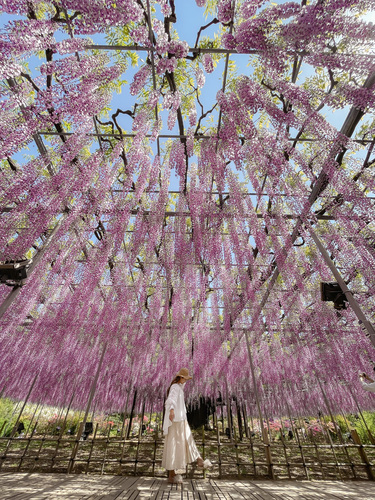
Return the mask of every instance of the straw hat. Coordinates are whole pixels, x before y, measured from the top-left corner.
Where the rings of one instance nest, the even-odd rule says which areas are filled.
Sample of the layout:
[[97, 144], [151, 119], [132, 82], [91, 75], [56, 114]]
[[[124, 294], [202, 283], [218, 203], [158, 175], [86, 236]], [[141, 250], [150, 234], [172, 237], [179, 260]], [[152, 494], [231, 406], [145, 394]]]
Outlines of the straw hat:
[[182, 368], [177, 374], [176, 376], [179, 376], [185, 378], [187, 380], [192, 379], [193, 377], [189, 375], [189, 373], [188, 369], [184, 368]]

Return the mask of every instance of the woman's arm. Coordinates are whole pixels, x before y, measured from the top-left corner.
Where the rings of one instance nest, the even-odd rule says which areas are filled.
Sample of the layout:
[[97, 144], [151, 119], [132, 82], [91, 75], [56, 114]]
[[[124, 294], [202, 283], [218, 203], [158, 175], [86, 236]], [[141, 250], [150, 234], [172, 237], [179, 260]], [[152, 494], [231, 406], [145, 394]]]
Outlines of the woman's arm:
[[165, 402], [165, 414], [163, 422], [163, 431], [164, 435], [168, 435], [168, 430], [171, 425], [175, 417], [174, 413], [174, 409], [175, 409], [177, 405], [178, 388], [174, 383], [170, 389], [169, 394]]
[[169, 412], [169, 419], [173, 422], [175, 416], [174, 414], [174, 410], [177, 406], [178, 388], [176, 384], [173, 384], [170, 389], [170, 391], [167, 399], [165, 404], [166, 410], [166, 412]]

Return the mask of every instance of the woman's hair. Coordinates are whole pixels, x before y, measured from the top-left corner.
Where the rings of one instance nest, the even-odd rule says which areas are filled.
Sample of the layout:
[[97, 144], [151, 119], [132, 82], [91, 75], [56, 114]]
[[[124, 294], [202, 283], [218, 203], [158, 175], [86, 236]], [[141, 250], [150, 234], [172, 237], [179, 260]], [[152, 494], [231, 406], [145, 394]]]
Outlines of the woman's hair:
[[172, 381], [167, 391], [167, 398], [168, 398], [171, 386], [174, 384], [179, 382], [181, 378], [180, 376], [176, 376]]

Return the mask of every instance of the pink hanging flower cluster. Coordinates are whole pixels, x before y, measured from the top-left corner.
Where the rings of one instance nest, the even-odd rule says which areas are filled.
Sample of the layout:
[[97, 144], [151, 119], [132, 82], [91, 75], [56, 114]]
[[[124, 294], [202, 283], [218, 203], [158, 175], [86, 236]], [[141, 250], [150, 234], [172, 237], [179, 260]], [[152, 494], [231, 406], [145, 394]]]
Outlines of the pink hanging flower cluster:
[[[290, 2], [275, 5], [260, 1], [246, 1], [238, 8], [229, 0], [217, 2], [217, 18], [222, 25], [215, 39], [190, 51], [188, 43], [178, 38], [178, 22], [173, 21], [171, 3], [161, 0], [148, 24], [148, 11], [136, 0], [64, 2], [67, 15], [51, 1], [45, 11], [35, 2], [1, 0], [1, 11], [23, 17], [6, 25], [0, 37], [0, 69], [6, 81], [1, 89], [0, 263], [33, 257], [36, 264], [15, 300], [0, 319], [0, 387], [8, 397], [23, 399], [37, 374], [30, 400], [62, 406], [73, 397], [74, 408], [84, 408], [99, 361], [105, 353], [93, 404], [99, 410], [124, 412], [137, 390], [137, 406], [146, 402], [161, 411], [166, 388], [182, 365], [194, 372], [191, 400], [202, 394], [215, 399], [227, 390], [255, 416], [255, 397], [267, 415], [316, 414], [328, 398], [334, 411], [351, 412], [357, 407], [352, 394], [363, 409], [374, 409], [371, 397], [358, 386], [358, 370], [370, 371], [375, 361], [375, 350], [350, 307], [339, 310], [321, 299], [320, 282], [333, 282], [333, 276], [311, 238], [311, 223], [368, 319], [375, 313], [373, 277], [375, 269], [373, 200], [366, 193], [374, 191], [372, 143], [373, 125], [366, 115], [374, 110], [371, 46], [373, 37], [370, 25], [355, 16], [371, 3], [341, 0], [303, 6]], [[97, 33], [111, 41], [120, 35], [146, 53], [142, 63], [123, 88], [118, 111], [111, 111], [111, 88], [116, 86], [129, 62], [126, 55], [88, 50]], [[196, 53], [213, 46], [227, 24], [220, 48], [251, 55], [254, 67], [237, 76], [229, 66], [225, 84], [205, 76], [221, 66], [220, 54]], [[351, 108], [353, 130], [330, 120], [331, 110]], [[47, 58], [29, 71], [24, 62], [38, 52]], [[0, 283], [0, 302], [6, 301], [12, 284]], [[255, 383], [249, 366], [249, 350], [255, 370]], [[274, 432], [280, 429], [279, 421], [273, 420]], [[319, 432], [313, 420], [310, 432]]]

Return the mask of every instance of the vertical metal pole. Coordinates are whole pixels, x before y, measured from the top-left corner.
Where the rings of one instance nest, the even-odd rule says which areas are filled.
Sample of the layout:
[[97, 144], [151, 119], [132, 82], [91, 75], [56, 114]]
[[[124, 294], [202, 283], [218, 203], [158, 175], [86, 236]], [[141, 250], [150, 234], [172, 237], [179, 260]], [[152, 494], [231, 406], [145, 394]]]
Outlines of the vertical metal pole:
[[102, 353], [94, 379], [92, 384], [88, 401], [85, 414], [77, 435], [75, 446], [73, 448], [72, 454], [69, 463], [67, 473], [71, 473], [74, 465], [75, 458], [77, 454], [79, 446], [79, 442], [83, 432], [90, 408], [96, 389], [97, 383], [101, 369], [104, 357], [107, 347], [107, 341], [104, 345]]
[[39, 402], [36, 406], [36, 407], [32, 416], [31, 420], [27, 429], [25, 433], [25, 437], [27, 437], [27, 435], [30, 429], [37, 411], [39, 407], [40, 403]]
[[[123, 413], [124, 415], [123, 420], [120, 437], [121, 441], [125, 436], [124, 435], [125, 424], [126, 420], [127, 409], [129, 396], [130, 394], [131, 386], [130, 384], [127, 394], [126, 402], [124, 407], [124, 411]], [[121, 448], [121, 443], [120, 446]]]
[[334, 418], [333, 413], [330, 406], [329, 401], [325, 392], [322, 384], [317, 374], [316, 373], [316, 377], [322, 393], [324, 400], [326, 406], [328, 410], [335, 429], [338, 436], [341, 442], [343, 450], [350, 465], [353, 473], [354, 479], [356, 479], [356, 475], [353, 463], [348, 451], [340, 428], [337, 424]]
[[294, 426], [292, 417], [289, 405], [286, 397], [283, 391], [283, 397], [287, 410], [291, 428], [293, 433], [294, 434], [300, 451], [302, 462], [303, 467], [307, 480], [309, 480], [310, 479], [309, 474], [308, 468], [307, 468], [305, 459], [303, 451], [303, 447], [301, 443], [299, 434], [298, 433], [298, 429]]
[[39, 374], [39, 372], [34, 378], [34, 379], [27, 395], [17, 419], [15, 424], [14, 425], [9, 438], [5, 449], [2, 454], [0, 464], [0, 471], [7, 457], [7, 453], [10, 447], [14, 437], [14, 435], [17, 429], [20, 418], [28, 400], [36, 381]]
[[27, 395], [20, 412], [17, 419], [10, 436], [11, 440], [13, 438], [18, 426], [21, 416], [26, 405], [33, 389], [37, 379], [39, 373], [35, 375], [34, 379]]
[[261, 431], [265, 450], [265, 455], [266, 461], [268, 465], [268, 471], [271, 478], [275, 480], [273, 469], [272, 458], [270, 449], [270, 445], [267, 431], [264, 427], [263, 417], [260, 404], [259, 396], [256, 383], [255, 373], [251, 351], [250, 344], [249, 335], [247, 330], [245, 330], [245, 335], [248, 355], [249, 359], [252, 378], [257, 407], [260, 420]]
[[245, 434], [248, 439], [250, 436], [250, 434], [248, 426], [248, 418], [247, 416], [246, 405], [244, 401], [242, 404], [242, 412], [244, 423]]
[[375, 439], [371, 432], [363, 415], [357, 399], [352, 391], [349, 384], [347, 386], [352, 397], [356, 404], [358, 410], [366, 429], [369, 436], [370, 440], [373, 445], [375, 445]]
[[63, 424], [62, 424], [59, 437], [61, 438], [65, 430], [68, 417], [69, 412], [71, 407], [71, 405], [74, 399], [75, 393], [75, 389], [74, 389], [68, 406], [67, 409]]
[[106, 352], [107, 346], [107, 341], [104, 345], [102, 353], [97, 370], [95, 377], [93, 381], [90, 393], [89, 399], [87, 405], [86, 410], [83, 421], [83, 426], [85, 425], [91, 405], [96, 389], [97, 383], [101, 369], [104, 357]]
[[218, 458], [219, 475], [219, 479], [223, 478], [222, 477], [222, 473], [221, 458], [221, 447], [220, 436], [219, 425], [217, 425], [216, 430], [217, 440]]
[[133, 400], [133, 402], [131, 412], [128, 423], [128, 427], [126, 433], [126, 439], [129, 439], [131, 428], [134, 412], [136, 402], [137, 394], [137, 388], [134, 393]]
[[318, 412], [318, 417], [321, 427], [327, 435], [330, 445], [336, 464], [340, 478], [341, 480], [342, 478], [342, 474], [337, 457], [332, 439], [332, 438], [329, 431], [324, 424], [326, 423], [321, 419], [323, 415], [320, 410]]
[[237, 417], [239, 432], [239, 440], [242, 441], [243, 437], [243, 431], [242, 420], [240, 404], [238, 402], [237, 397], [236, 400]]
[[360, 324], [364, 324], [363, 325], [367, 330], [370, 340], [375, 348], [375, 330], [371, 323], [367, 319], [365, 315], [354, 297], [352, 292], [348, 288], [345, 282], [341, 276], [335, 265], [331, 259], [327, 251], [318, 237], [315, 233], [310, 224], [308, 227], [311, 236], [319, 250], [324, 260], [330, 269], [341, 289], [348, 301], [352, 309], [356, 315], [358, 319]]
[[[250, 430], [247, 424], [248, 433], [248, 437], [250, 442], [250, 447], [252, 460], [253, 462], [254, 473], [255, 477], [257, 475], [256, 464], [256, 460], [254, 450], [254, 446], [253, 437], [252, 435], [254, 431], [254, 425], [251, 408], [249, 408], [250, 414], [251, 425], [251, 429]], [[246, 417], [246, 422], [247, 420], [247, 416], [246, 407], [244, 406], [245, 413]]]
[[316, 373], [315, 375], [322, 393], [325, 404], [330, 416], [332, 422], [334, 426], [336, 432], [339, 437], [341, 438], [341, 431], [337, 425], [332, 412], [328, 399], [326, 395], [319, 377]]
[[[224, 401], [222, 396], [220, 392], [221, 398], [222, 403], [220, 408], [221, 410], [221, 420], [222, 430], [222, 434], [226, 433], [225, 432], [224, 426], [225, 428], [224, 421]], [[222, 392], [223, 394], [223, 391]]]
[[229, 397], [228, 386], [227, 381], [225, 382], [226, 386], [226, 390], [227, 410], [227, 417], [229, 433], [229, 437], [232, 444], [233, 441], [233, 427], [232, 423], [231, 404], [231, 398]]
[[288, 456], [287, 452], [287, 448], [285, 440], [285, 431], [282, 420], [282, 417], [280, 417], [280, 427], [281, 425], [280, 432], [280, 438], [283, 446], [284, 456], [286, 461], [286, 465], [289, 479], [292, 479], [290, 469], [290, 465]]

